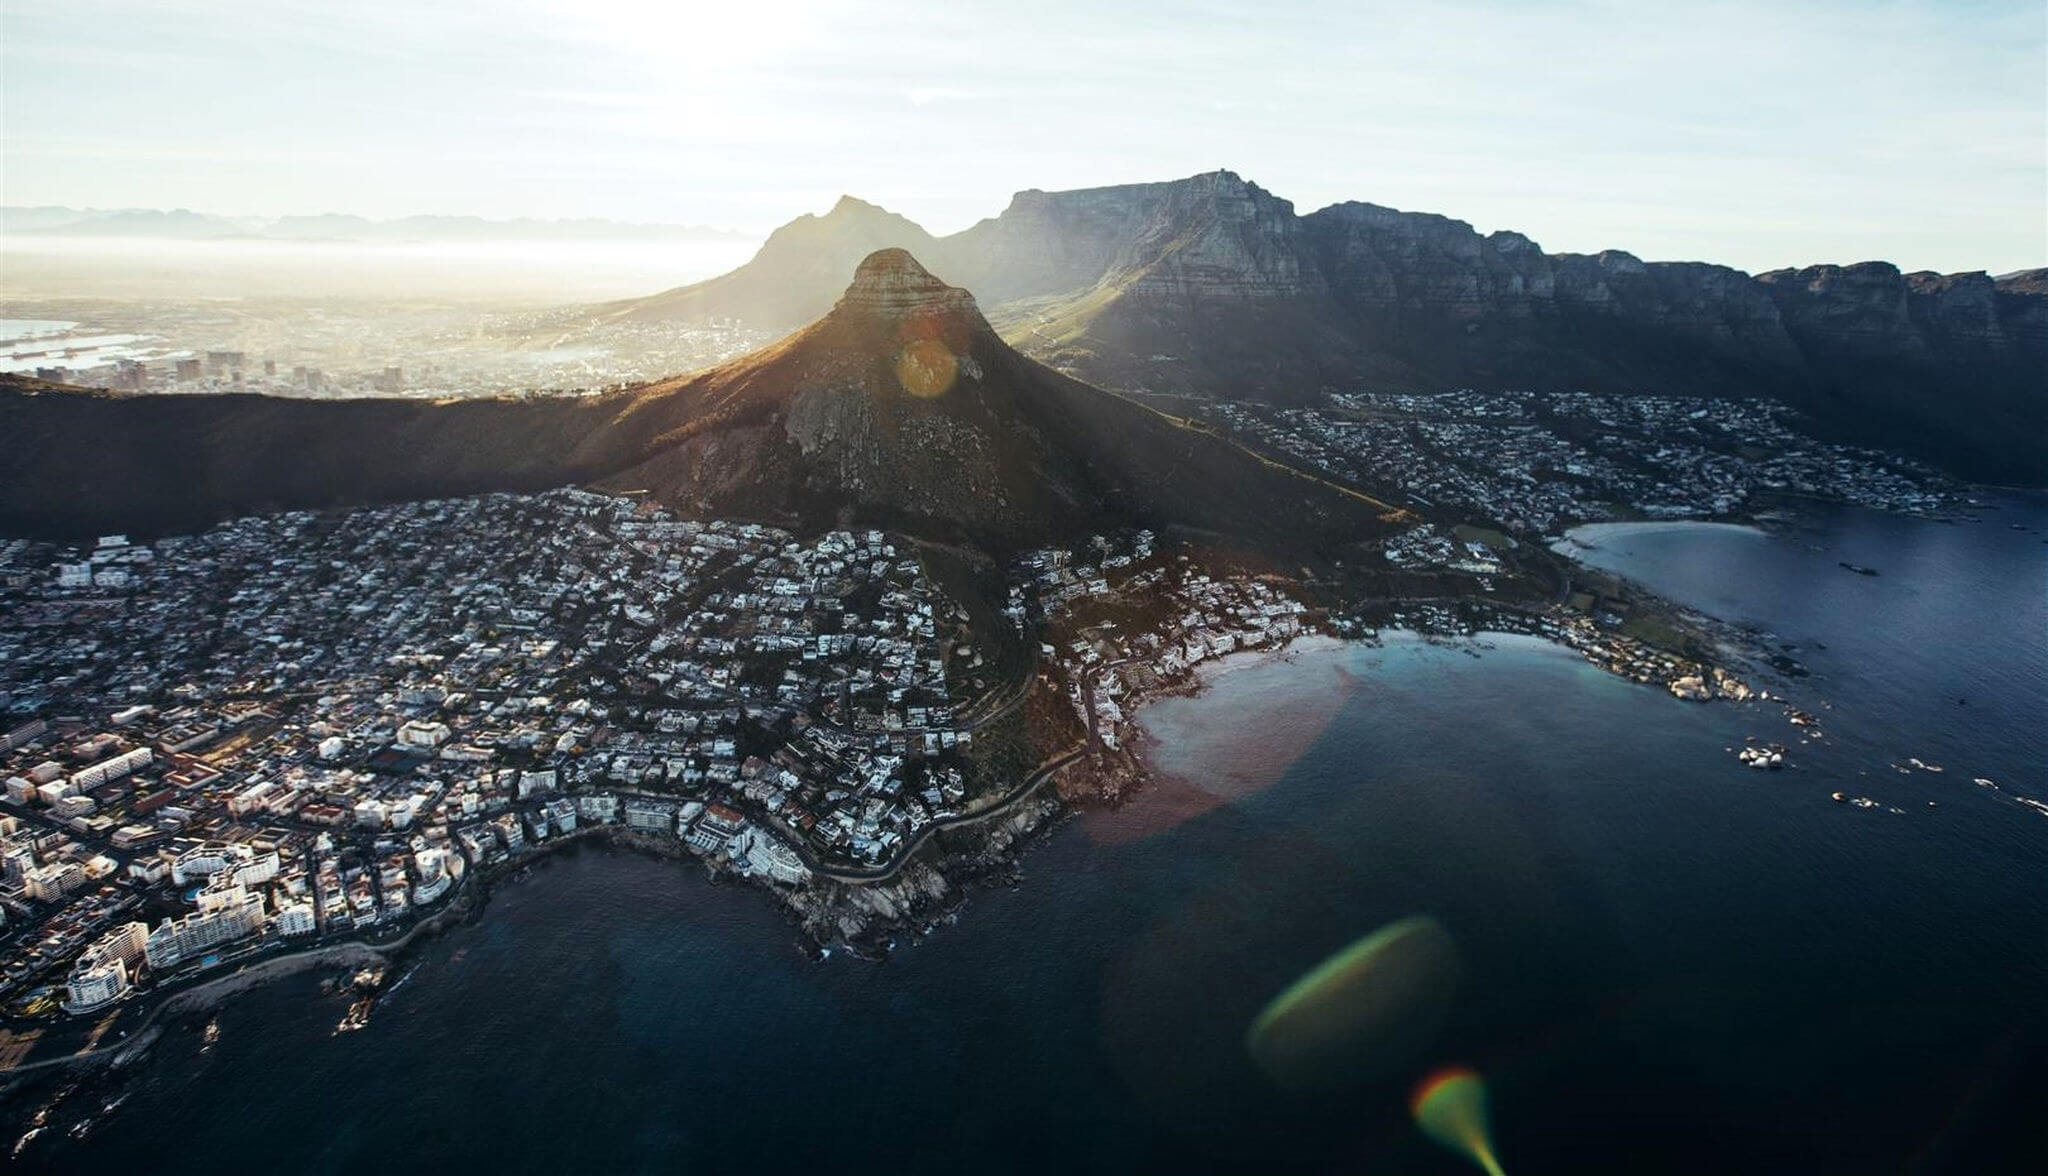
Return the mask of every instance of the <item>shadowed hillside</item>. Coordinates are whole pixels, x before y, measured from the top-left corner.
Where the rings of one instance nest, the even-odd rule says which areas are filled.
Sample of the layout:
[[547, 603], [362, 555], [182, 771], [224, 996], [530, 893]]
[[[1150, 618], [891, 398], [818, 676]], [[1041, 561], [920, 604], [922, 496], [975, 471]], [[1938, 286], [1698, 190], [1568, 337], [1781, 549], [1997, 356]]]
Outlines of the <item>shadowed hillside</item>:
[[859, 522], [1002, 551], [1121, 524], [1190, 529], [1287, 552], [1338, 548], [1379, 531], [1381, 507], [1046, 368], [1009, 348], [983, 320], [970, 293], [937, 280], [903, 250], [872, 254], [825, 316], [777, 345], [703, 373], [600, 396], [441, 402], [390, 399], [318, 401], [247, 396], [117, 396], [15, 382], [0, 393], [0, 429], [27, 442], [0, 501], [0, 528], [16, 533], [161, 532], [243, 512], [586, 483], [644, 493], [685, 513], [754, 518], [807, 530]]

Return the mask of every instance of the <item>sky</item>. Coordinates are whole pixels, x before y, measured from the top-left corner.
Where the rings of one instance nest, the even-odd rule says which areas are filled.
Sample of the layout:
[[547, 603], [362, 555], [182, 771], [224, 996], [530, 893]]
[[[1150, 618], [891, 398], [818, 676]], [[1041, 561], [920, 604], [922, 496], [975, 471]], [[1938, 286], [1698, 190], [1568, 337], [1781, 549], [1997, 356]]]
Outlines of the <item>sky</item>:
[[999, 212], [1013, 192], [1166, 179], [1227, 167], [1307, 211], [1352, 198], [1524, 232], [1553, 252], [1624, 248], [1648, 259], [1705, 259], [1749, 269], [1882, 258], [1916, 269], [2003, 271], [2048, 264], [2048, 4], [2018, 3], [1577, 2], [1307, 3], [807, 0], [0, 0], [0, 203], [193, 209], [221, 213], [593, 217], [718, 225], [758, 234], [851, 192], [947, 233]]

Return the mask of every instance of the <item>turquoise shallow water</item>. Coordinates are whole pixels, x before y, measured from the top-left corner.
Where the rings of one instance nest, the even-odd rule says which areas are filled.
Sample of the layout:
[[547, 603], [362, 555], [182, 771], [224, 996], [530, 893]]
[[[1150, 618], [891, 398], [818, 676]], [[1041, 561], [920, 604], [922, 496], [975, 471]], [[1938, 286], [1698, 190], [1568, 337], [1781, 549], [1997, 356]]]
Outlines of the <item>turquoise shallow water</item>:
[[[1020, 888], [976, 893], [955, 925], [880, 965], [802, 959], [790, 930], [760, 897], [667, 862], [585, 850], [501, 890], [484, 919], [436, 941], [363, 1032], [329, 1036], [342, 1010], [305, 980], [276, 984], [225, 1011], [216, 1048], [174, 1034], [93, 1134], [24, 1157], [51, 1170], [211, 1171], [228, 1155], [287, 1171], [480, 1171], [1297, 1172], [1450, 1173], [1468, 1169], [1413, 1130], [1403, 1100], [1428, 1065], [1461, 1061], [1488, 1075], [1500, 1155], [1509, 1173], [2048, 1171], [2048, 1129], [2033, 1112], [2048, 1071], [2048, 819], [2012, 797], [2048, 798], [2048, 506], [2018, 498], [1980, 522], [1953, 526], [1821, 508], [1773, 535], [1678, 526], [1593, 533], [1597, 558], [1699, 607], [1770, 629], [1814, 671], [1791, 689], [1829, 731], [1781, 774], [1745, 771], [1726, 751], [1747, 735], [1791, 740], [1776, 707], [1687, 704], [1611, 678], [1540, 642], [1500, 637], [1478, 656], [1405, 638], [1231, 664], [1201, 697], [1157, 703], [1144, 717], [1167, 779], [1118, 812], [1081, 816], [1029, 855]], [[1423, 1053], [1388, 1082], [1321, 1097], [1283, 1093], [1250, 1067], [1242, 1035], [1263, 1003], [1330, 953], [1389, 921], [1420, 912], [1442, 921], [1466, 961], [1447, 1020]], [[1880, 800], [1871, 811], [1830, 802], [1835, 789]], [[1879, 568], [1878, 578], [1840, 571], [1840, 559]], [[1898, 773], [1906, 755], [1946, 769]]]

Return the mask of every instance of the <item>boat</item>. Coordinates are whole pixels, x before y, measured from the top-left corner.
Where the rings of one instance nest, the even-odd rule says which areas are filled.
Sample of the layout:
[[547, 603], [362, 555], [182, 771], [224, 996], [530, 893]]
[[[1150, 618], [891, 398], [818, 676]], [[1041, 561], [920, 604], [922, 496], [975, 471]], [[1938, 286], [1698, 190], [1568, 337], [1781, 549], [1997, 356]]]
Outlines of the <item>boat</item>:
[[1857, 574], [1867, 576], [1876, 576], [1880, 574], [1876, 569], [1863, 565], [1855, 564], [1845, 561], [1838, 561], [1840, 567]]

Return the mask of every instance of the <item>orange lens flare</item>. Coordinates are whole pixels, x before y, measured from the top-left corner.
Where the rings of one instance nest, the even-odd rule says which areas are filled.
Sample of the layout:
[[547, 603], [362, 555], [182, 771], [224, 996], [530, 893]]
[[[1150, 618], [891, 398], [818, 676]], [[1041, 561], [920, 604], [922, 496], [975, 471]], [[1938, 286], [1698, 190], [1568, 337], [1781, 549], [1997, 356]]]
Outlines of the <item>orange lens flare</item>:
[[1419, 1084], [1411, 1099], [1411, 1110], [1417, 1124], [1426, 1135], [1450, 1151], [1466, 1156], [1491, 1176], [1505, 1176], [1493, 1152], [1485, 1085], [1480, 1076], [1468, 1067], [1450, 1067], [1432, 1073]]
[[899, 352], [896, 362], [896, 371], [901, 387], [911, 396], [922, 399], [937, 398], [949, 390], [957, 376], [958, 364], [955, 356], [944, 344], [935, 339], [924, 338], [911, 341]]

